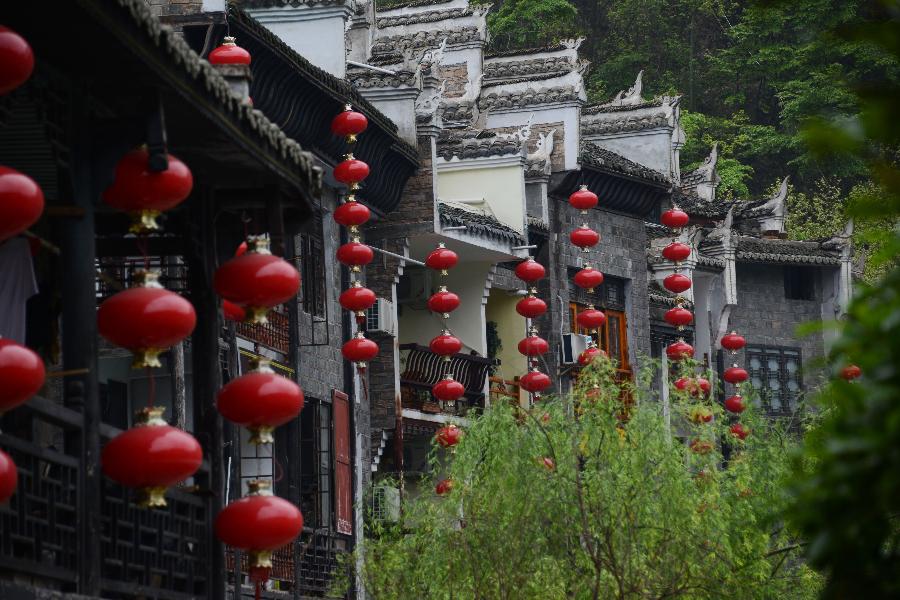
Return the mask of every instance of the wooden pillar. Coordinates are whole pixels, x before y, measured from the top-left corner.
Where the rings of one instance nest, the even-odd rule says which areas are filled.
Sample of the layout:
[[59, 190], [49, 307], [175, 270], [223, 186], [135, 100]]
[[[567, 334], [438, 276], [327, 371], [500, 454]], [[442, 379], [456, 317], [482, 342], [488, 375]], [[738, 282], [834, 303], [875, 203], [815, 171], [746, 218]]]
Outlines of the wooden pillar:
[[79, 577], [78, 590], [81, 594], [99, 596], [101, 568], [100, 518], [102, 473], [100, 469], [100, 441], [99, 428], [101, 417], [98, 380], [98, 338], [96, 322], [94, 200], [100, 196], [94, 171], [95, 165], [90, 123], [90, 114], [85, 92], [75, 89], [71, 95], [72, 165], [72, 203], [83, 213], [62, 223], [61, 265], [63, 370], [85, 370], [85, 374], [66, 376], [64, 390], [66, 406], [82, 413], [83, 427], [78, 445], [80, 452], [78, 523], [79, 557], [78, 573]]
[[206, 481], [198, 482], [209, 489], [209, 507], [210, 525], [207, 531], [207, 540], [210, 550], [207, 565], [207, 579], [209, 583], [207, 598], [217, 600], [225, 598], [226, 577], [223, 546], [215, 536], [211, 522], [224, 506], [225, 480], [222, 421], [215, 407], [215, 396], [221, 385], [221, 373], [219, 340], [222, 329], [220, 303], [213, 289], [212, 281], [217, 259], [214, 224], [214, 194], [210, 189], [195, 188], [195, 192], [188, 201], [189, 211], [186, 256], [188, 261], [190, 297], [197, 314], [197, 324], [191, 339], [192, 348], [194, 420], [197, 437], [203, 446], [204, 454], [209, 463], [210, 470]]

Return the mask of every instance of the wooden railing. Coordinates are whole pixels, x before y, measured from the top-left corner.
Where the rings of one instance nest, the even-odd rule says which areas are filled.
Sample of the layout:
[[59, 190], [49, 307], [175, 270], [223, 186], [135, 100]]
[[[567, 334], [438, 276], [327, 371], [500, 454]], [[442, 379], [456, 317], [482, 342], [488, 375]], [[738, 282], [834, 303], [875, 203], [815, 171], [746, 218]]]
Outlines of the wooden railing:
[[433, 385], [449, 373], [466, 388], [463, 401], [466, 409], [473, 406], [483, 406], [485, 385], [491, 367], [500, 363], [498, 360], [465, 354], [452, 354], [450, 362], [445, 362], [441, 356], [431, 352], [428, 347], [411, 343], [400, 345], [400, 351], [404, 353], [405, 367], [400, 377], [402, 401], [405, 408], [412, 408], [429, 412], [440, 412], [440, 408], [431, 396], [430, 391]]
[[508, 380], [498, 376], [491, 376], [489, 379], [489, 385], [490, 399], [492, 403], [506, 401], [518, 404], [521, 393], [521, 389], [518, 381], [518, 377], [512, 380]]

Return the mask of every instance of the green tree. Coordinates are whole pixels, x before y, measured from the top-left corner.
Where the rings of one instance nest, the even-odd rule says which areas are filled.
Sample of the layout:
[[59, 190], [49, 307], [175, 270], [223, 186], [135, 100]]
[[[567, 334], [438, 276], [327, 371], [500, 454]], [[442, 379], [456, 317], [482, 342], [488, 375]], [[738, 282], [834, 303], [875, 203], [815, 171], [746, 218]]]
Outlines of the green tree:
[[572, 36], [577, 29], [576, 22], [577, 12], [574, 6], [566, 0], [505, 0], [496, 11], [489, 15], [488, 21], [495, 44], [501, 47], [527, 47], [546, 43]]
[[[841, 335], [832, 352], [832, 365], [835, 371], [852, 362], [863, 369], [863, 378], [852, 384], [836, 378], [818, 400], [825, 416], [821, 429], [807, 442], [803, 456], [798, 459], [789, 516], [809, 542], [807, 555], [810, 563], [827, 574], [826, 598], [895, 598], [900, 596], [900, 465], [900, 267], [896, 264], [900, 248], [900, 171], [895, 160], [900, 143], [900, 128], [895, 113], [900, 87], [895, 79], [886, 78], [857, 87], [857, 101], [861, 108], [858, 120], [823, 119], [805, 132], [812, 151], [838, 159], [852, 159], [867, 165], [873, 183], [858, 189], [848, 213], [860, 220], [884, 224], [869, 230], [879, 249], [870, 255], [886, 274], [861, 288], [840, 328]], [[889, 0], [871, 4], [873, 15], [869, 21], [837, 32], [845, 43], [876, 43], [900, 65], [900, 1]]]
[[[692, 401], [684, 391], [673, 395], [674, 435], [661, 404], [651, 400], [645, 389], [615, 384], [612, 364], [605, 360], [582, 373], [577, 389], [567, 398], [544, 400], [528, 411], [502, 404], [492, 407], [468, 426], [462, 442], [441, 468], [454, 484], [449, 496], [425, 495], [406, 503], [403, 526], [378, 528], [363, 546], [361, 580], [375, 599], [526, 598], [813, 598], [819, 579], [795, 559], [800, 546], [783, 524], [774, 519], [785, 501], [780, 482], [793, 441], [776, 425], [750, 415], [741, 420], [753, 431], [744, 442], [732, 436], [718, 405]], [[691, 417], [698, 413], [715, 414], [714, 422], [694, 424]], [[731, 450], [725, 468], [718, 444], [722, 440]], [[622, 405], [621, 398], [631, 398], [630, 407]], [[434, 479], [422, 486], [432, 490]]]

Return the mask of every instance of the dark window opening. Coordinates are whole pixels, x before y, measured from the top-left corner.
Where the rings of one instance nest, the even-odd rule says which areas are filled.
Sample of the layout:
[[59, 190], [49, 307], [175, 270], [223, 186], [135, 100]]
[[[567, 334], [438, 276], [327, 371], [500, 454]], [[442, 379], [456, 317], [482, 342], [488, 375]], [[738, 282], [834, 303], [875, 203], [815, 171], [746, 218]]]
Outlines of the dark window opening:
[[813, 300], [815, 292], [814, 275], [814, 269], [807, 267], [784, 266], [784, 284], [785, 298], [795, 300]]
[[326, 314], [326, 301], [325, 262], [322, 220], [320, 215], [312, 219], [309, 230], [297, 236], [296, 241], [297, 267], [301, 274], [301, 283], [300, 298], [303, 311], [311, 315], [324, 318]]
[[761, 402], [766, 411], [773, 414], [790, 414], [795, 410], [803, 388], [801, 351], [797, 348], [748, 346], [746, 351], [747, 363], [751, 384], [760, 395]]
[[300, 424], [301, 437], [300, 444], [301, 482], [301, 498], [300, 507], [307, 525], [312, 528], [331, 528], [332, 476], [331, 405], [315, 399], [307, 398]]

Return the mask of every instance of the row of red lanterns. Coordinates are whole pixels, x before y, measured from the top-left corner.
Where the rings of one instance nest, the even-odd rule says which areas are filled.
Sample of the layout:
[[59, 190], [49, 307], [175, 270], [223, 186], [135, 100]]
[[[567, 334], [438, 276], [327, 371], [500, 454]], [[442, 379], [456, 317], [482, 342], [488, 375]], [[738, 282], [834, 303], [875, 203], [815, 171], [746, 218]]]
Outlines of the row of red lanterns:
[[525, 356], [528, 367], [528, 372], [519, 378], [519, 386], [531, 394], [533, 400], [539, 399], [542, 392], [552, 384], [550, 377], [539, 369], [537, 363], [539, 357], [549, 351], [549, 345], [547, 341], [539, 336], [532, 320], [544, 314], [547, 308], [546, 303], [536, 296], [537, 290], [536, 285], [546, 274], [545, 268], [531, 257], [516, 265], [515, 273], [518, 278], [523, 281], [527, 290], [527, 295], [517, 303], [517, 312], [526, 318], [526, 328], [528, 335], [518, 343], [518, 351]]
[[[675, 294], [675, 306], [664, 314], [664, 319], [680, 332], [693, 322], [693, 314], [684, 306], [685, 300], [680, 294], [691, 288], [692, 283], [690, 278], [680, 272], [682, 262], [690, 257], [692, 250], [690, 246], [678, 241], [677, 237], [680, 231], [688, 224], [689, 218], [688, 214], [681, 210], [677, 206], [664, 212], [661, 216], [661, 223], [672, 231], [673, 239], [662, 251], [662, 256], [674, 264], [674, 272], [666, 277], [663, 281], [663, 286], [669, 291]], [[674, 362], [694, 357], [694, 348], [680, 337], [676, 342], [669, 345], [666, 349], [667, 357]]]
[[[442, 284], [434, 294], [428, 300], [429, 309], [443, 318], [445, 323], [440, 334], [431, 340], [428, 347], [433, 353], [441, 356], [445, 371], [444, 376], [432, 386], [432, 395], [448, 409], [454, 408], [456, 403], [465, 393], [465, 386], [454, 378], [450, 370], [453, 355], [459, 353], [462, 348], [462, 343], [457, 337], [453, 336], [446, 323], [452, 311], [459, 307], [459, 297]], [[448, 275], [448, 271], [458, 263], [458, 255], [453, 251], [445, 247], [444, 243], [439, 243], [437, 247], [426, 257], [425, 266], [437, 272], [442, 279]]]
[[[377, 300], [376, 294], [359, 280], [362, 269], [375, 258], [372, 248], [361, 242], [359, 228], [371, 218], [370, 210], [356, 199], [356, 193], [360, 187], [360, 183], [368, 177], [370, 170], [367, 164], [348, 153], [333, 171], [334, 178], [348, 187], [349, 192], [344, 201], [333, 213], [333, 218], [337, 224], [348, 229], [350, 241], [339, 248], [336, 254], [338, 261], [349, 268], [351, 273], [351, 286], [340, 294], [339, 302], [343, 308], [354, 313], [358, 326], [358, 332], [342, 346], [342, 353], [345, 358], [355, 363], [359, 369], [365, 368], [366, 364], [377, 356], [379, 349], [375, 342], [365, 337], [362, 327], [365, 321], [365, 311], [372, 307]], [[368, 123], [366, 116], [346, 105], [344, 111], [335, 116], [331, 124], [332, 133], [343, 138], [351, 146], [357, 142], [357, 136], [366, 130]]]
[[[585, 366], [597, 358], [606, 356], [606, 352], [599, 347], [597, 342], [600, 338], [601, 329], [606, 322], [606, 315], [589, 303], [587, 309], [580, 311], [576, 315], [576, 322], [581, 328], [596, 332], [597, 340], [592, 337], [587, 348], [578, 356], [578, 361], [581, 366]], [[603, 284], [604, 278], [603, 273], [592, 266], [589, 260], [585, 259], [580, 270], [573, 277], [574, 284], [591, 295], [596, 288]], [[568, 199], [570, 206], [578, 210], [583, 217], [592, 209], [598, 205], [599, 199], [597, 195], [589, 190], [586, 185], [582, 185], [579, 190], [572, 193]], [[600, 235], [585, 224], [570, 233], [570, 241], [582, 250], [586, 256], [591, 248], [600, 242]]]
[[[271, 555], [273, 551], [294, 541], [303, 529], [303, 514], [293, 503], [272, 494], [269, 481], [257, 480], [248, 483], [248, 494], [230, 503], [217, 515], [214, 526], [217, 537], [227, 545], [248, 552], [249, 578], [255, 583], [257, 599], [272, 567]], [[214, 287], [223, 300], [224, 309], [234, 311], [238, 317], [253, 323], [265, 323], [268, 310], [294, 297], [300, 287], [300, 276], [295, 267], [282, 258], [271, 255], [267, 238], [250, 236], [239, 248], [234, 257], [219, 267], [214, 276]], [[304, 396], [301, 387], [295, 382], [274, 372], [266, 359], [259, 358], [251, 362], [251, 370], [226, 384], [217, 394], [217, 408], [226, 419], [251, 431], [250, 442], [257, 445], [273, 444], [274, 429], [298, 417], [304, 405]], [[234, 38], [226, 37], [223, 44], [212, 51], [208, 58], [211, 64], [248, 65], [252, 62], [249, 52], [236, 45]]]
[[[38, 355], [26, 347], [8, 339], [0, 339], [0, 415], [25, 403], [40, 390], [44, 383], [45, 371], [44, 363]], [[44, 210], [44, 195], [39, 185], [28, 176], [8, 167], [0, 166], [0, 244], [25, 231], [39, 219]], [[0, 95], [8, 94], [29, 80], [34, 68], [34, 54], [28, 42], [14, 31], [0, 25]], [[0, 449], [0, 503], [6, 502], [15, 492], [18, 482], [17, 466], [11, 456]]]

